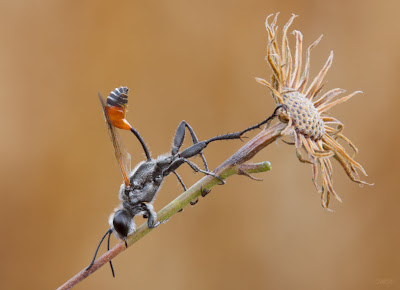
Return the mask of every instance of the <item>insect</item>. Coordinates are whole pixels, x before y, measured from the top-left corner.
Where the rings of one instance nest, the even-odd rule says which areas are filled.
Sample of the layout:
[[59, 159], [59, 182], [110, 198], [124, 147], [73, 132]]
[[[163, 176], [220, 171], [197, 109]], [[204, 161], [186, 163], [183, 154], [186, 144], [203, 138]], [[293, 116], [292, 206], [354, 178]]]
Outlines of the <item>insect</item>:
[[[256, 125], [239, 132], [216, 136], [204, 141], [199, 141], [191, 126], [183, 120], [179, 125], [174, 136], [173, 145], [170, 153], [161, 155], [153, 159], [144, 141], [140, 135], [128, 122], [125, 118], [126, 110], [128, 99], [128, 87], [119, 87], [112, 91], [105, 101], [99, 92], [99, 97], [105, 120], [114, 149], [115, 155], [119, 165], [124, 181], [119, 190], [120, 206], [110, 215], [109, 222], [110, 229], [105, 234], [101, 240], [97, 248], [93, 259], [91, 263], [87, 268], [88, 270], [93, 265], [100, 245], [108, 234], [108, 249], [109, 251], [110, 237], [113, 232], [117, 238], [124, 240], [126, 245], [126, 238], [134, 232], [136, 228], [133, 218], [139, 215], [143, 215], [147, 220], [147, 224], [149, 228], [153, 228], [159, 225], [157, 221], [157, 215], [152, 205], [165, 177], [172, 173], [176, 176], [185, 191], [186, 189], [184, 183], [176, 171], [184, 163], [188, 164], [194, 171], [215, 177], [223, 184], [224, 182], [219, 176], [209, 171], [207, 163], [202, 151], [211, 142], [222, 140], [240, 139], [243, 134], [251, 130], [258, 128], [269, 121], [273, 116]], [[138, 139], [143, 149], [146, 156], [146, 160], [141, 162], [131, 171], [130, 164], [130, 156], [123, 145], [116, 128], [131, 131]], [[180, 150], [184, 140], [186, 128], [190, 134], [193, 145], [181, 151]], [[202, 169], [188, 159], [197, 155], [201, 156], [205, 170]], [[114, 277], [114, 271], [110, 260], [110, 264]], [[192, 205], [196, 203], [198, 201], [193, 201]]]

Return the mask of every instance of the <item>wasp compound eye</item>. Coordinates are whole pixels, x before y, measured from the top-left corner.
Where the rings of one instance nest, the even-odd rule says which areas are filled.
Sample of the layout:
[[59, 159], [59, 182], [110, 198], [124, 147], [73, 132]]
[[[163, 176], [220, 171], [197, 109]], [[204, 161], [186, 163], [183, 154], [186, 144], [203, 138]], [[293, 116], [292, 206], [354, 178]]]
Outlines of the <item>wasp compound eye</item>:
[[123, 210], [120, 210], [115, 213], [113, 221], [113, 225], [114, 229], [119, 235], [123, 237], [127, 237], [130, 231], [132, 221], [132, 217], [127, 211]]

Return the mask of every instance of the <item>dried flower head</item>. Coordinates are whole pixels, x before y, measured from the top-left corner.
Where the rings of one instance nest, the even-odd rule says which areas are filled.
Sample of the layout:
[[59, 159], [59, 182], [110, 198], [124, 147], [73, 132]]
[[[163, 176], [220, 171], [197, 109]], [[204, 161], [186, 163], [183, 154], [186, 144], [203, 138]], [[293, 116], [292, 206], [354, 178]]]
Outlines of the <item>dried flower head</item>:
[[[295, 146], [298, 159], [302, 162], [311, 164], [313, 174], [312, 178], [316, 188], [321, 194], [321, 200], [323, 208], [328, 208], [331, 195], [341, 202], [341, 200], [333, 188], [331, 157], [335, 158], [342, 166], [352, 181], [361, 184], [368, 184], [360, 179], [357, 169], [367, 176], [363, 167], [350, 156], [339, 142], [340, 139], [349, 145], [356, 155], [359, 151], [352, 142], [342, 134], [343, 124], [338, 120], [325, 114], [329, 109], [348, 100], [355, 95], [362, 92], [358, 91], [335, 100], [334, 98], [345, 91], [336, 87], [317, 98], [323, 86], [323, 80], [332, 63], [333, 57], [332, 51], [327, 61], [321, 70], [309, 85], [310, 57], [310, 52], [320, 41], [322, 36], [307, 48], [305, 64], [303, 72], [302, 43], [303, 35], [298, 31], [293, 31], [296, 41], [296, 45], [293, 60], [288, 39], [288, 30], [296, 15], [292, 16], [283, 28], [282, 43], [278, 45], [277, 38], [278, 29], [276, 25], [278, 13], [270, 24], [269, 19], [272, 15], [268, 16], [266, 20], [266, 28], [268, 35], [267, 55], [266, 59], [273, 72], [271, 83], [259, 78], [255, 79], [270, 89], [274, 100], [277, 105], [283, 105], [283, 109], [280, 114], [280, 120], [287, 122], [287, 126], [282, 132], [282, 136], [289, 136], [294, 142], [286, 142]], [[322, 185], [318, 185], [318, 168], [321, 172]], [[307, 153], [308, 159], [304, 158], [301, 152], [303, 150]]]

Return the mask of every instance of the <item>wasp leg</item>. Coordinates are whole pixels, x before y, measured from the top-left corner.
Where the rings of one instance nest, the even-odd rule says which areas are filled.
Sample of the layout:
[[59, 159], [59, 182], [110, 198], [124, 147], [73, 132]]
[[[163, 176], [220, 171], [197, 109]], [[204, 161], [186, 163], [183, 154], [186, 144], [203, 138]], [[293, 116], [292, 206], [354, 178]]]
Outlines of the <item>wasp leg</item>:
[[184, 158], [183, 160], [191, 167], [194, 171], [203, 173], [203, 174], [212, 176], [218, 179], [219, 180], [221, 185], [226, 183], [225, 182], [220, 176], [219, 176], [213, 173], [214, 172], [205, 171], [201, 169], [195, 164]]
[[249, 131], [259, 128], [263, 125], [268, 123], [278, 115], [278, 111], [282, 108], [284, 107], [284, 105], [280, 105], [275, 108], [275, 109], [272, 115], [270, 116], [266, 119], [261, 122], [242, 131], [234, 133], [230, 133], [218, 136], [213, 137], [205, 141], [202, 141], [195, 144], [182, 151], [180, 154], [183, 158], [189, 158], [201, 153], [204, 148], [210, 143], [215, 141], [224, 140], [241, 139], [243, 134], [244, 134]]
[[147, 203], [143, 203], [144, 210], [147, 212], [148, 220], [148, 222], [147, 223], [149, 228], [154, 228], [161, 224], [159, 223], [161, 222], [156, 222], [157, 216], [156, 211], [155, 213], [154, 208], [152, 204]]
[[207, 189], [202, 187], [201, 190], [201, 196], [204, 197], [212, 190]]
[[[199, 143], [199, 141], [194, 131], [190, 125], [186, 122], [182, 121], [179, 125], [176, 131], [174, 139], [174, 145], [173, 145], [171, 153], [173, 156], [177, 154], [183, 143], [185, 135], [185, 127], [187, 128], [192, 138], [192, 141], [194, 145], [198, 143]], [[206, 171], [209, 171], [207, 163], [203, 153], [201, 151], [196, 154], [197, 155], [198, 153], [201, 157]]]
[[185, 185], [179, 175], [174, 171], [172, 171], [177, 178], [180, 183], [182, 186], [185, 192], [187, 190]]
[[285, 105], [281, 104], [276, 107], [272, 115], [271, 115], [266, 119], [259, 123], [246, 129], [242, 131], [241, 130], [241, 134], [243, 134], [249, 131], [259, 128], [263, 125], [266, 124], [268, 125], [274, 118], [278, 116], [278, 111], [283, 108], [284, 109], [285, 109]]
[[190, 205], [194, 206], [195, 205], [198, 203], [198, 198], [194, 199], [196, 200], [190, 201]]

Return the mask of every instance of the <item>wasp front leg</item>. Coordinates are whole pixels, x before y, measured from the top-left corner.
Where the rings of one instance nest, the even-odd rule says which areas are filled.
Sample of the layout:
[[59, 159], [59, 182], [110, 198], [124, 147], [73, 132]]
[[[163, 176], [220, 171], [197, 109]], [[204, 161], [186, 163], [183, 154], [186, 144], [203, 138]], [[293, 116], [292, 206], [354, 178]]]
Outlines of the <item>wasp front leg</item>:
[[144, 216], [146, 216], [148, 220], [147, 223], [149, 228], [154, 228], [161, 224], [159, 223], [161, 222], [156, 222], [157, 218], [157, 215], [152, 204], [147, 203], [143, 203], [143, 209], [145, 212]]

